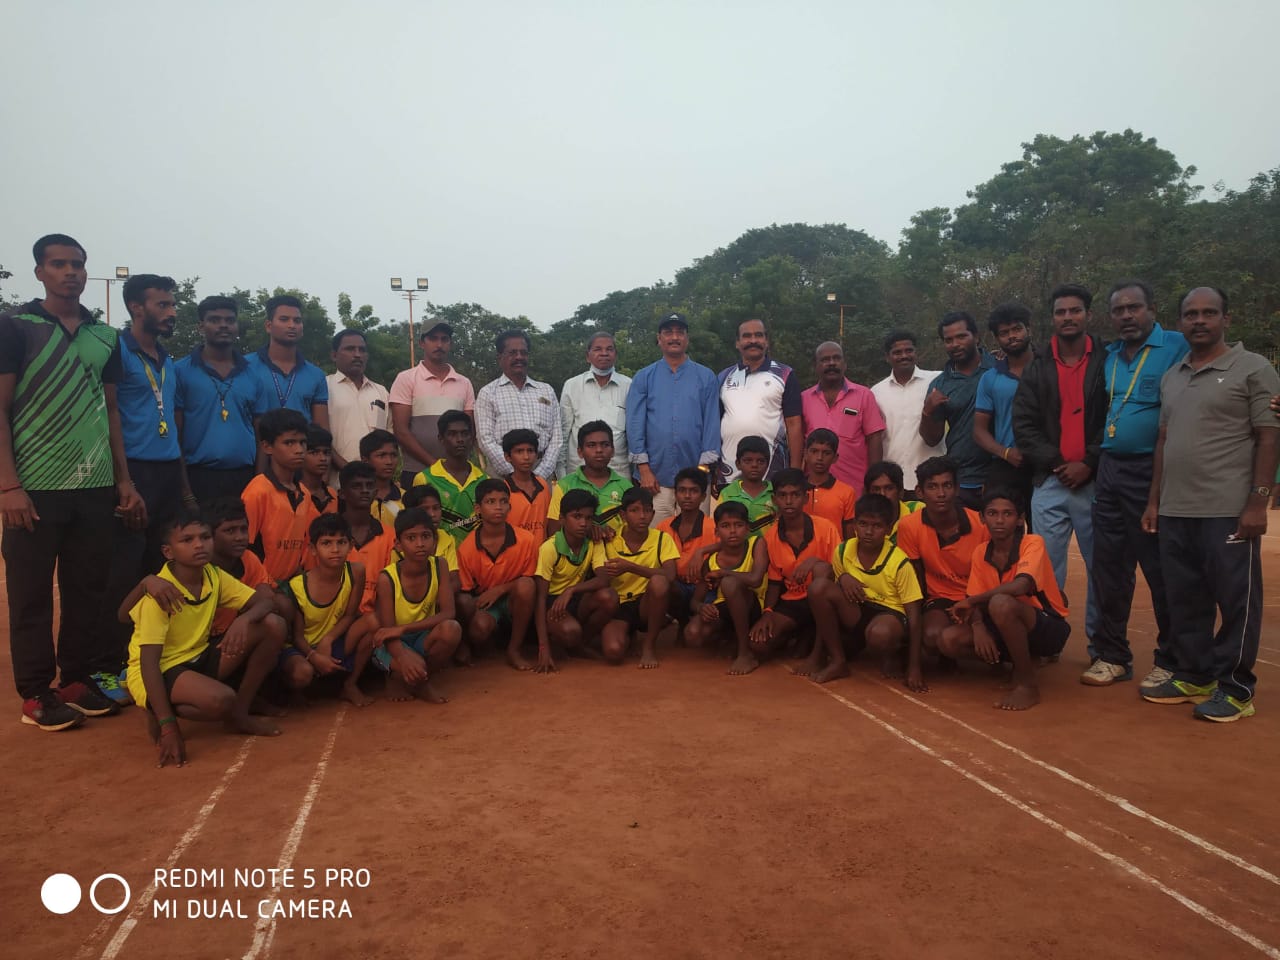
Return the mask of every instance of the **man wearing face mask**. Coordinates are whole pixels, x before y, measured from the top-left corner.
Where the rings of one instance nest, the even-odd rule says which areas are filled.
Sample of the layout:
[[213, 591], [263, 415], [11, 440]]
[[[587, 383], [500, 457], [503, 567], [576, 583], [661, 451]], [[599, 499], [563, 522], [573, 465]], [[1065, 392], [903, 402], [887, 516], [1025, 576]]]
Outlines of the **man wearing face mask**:
[[624, 477], [631, 477], [632, 471], [626, 438], [626, 403], [632, 380], [616, 371], [616, 345], [614, 335], [604, 331], [596, 331], [588, 339], [586, 355], [590, 370], [567, 379], [561, 392], [560, 401], [562, 428], [565, 441], [562, 447], [559, 472], [564, 477], [584, 464], [577, 450], [576, 439], [580, 427], [589, 422], [602, 420], [613, 429], [615, 453], [609, 467]]

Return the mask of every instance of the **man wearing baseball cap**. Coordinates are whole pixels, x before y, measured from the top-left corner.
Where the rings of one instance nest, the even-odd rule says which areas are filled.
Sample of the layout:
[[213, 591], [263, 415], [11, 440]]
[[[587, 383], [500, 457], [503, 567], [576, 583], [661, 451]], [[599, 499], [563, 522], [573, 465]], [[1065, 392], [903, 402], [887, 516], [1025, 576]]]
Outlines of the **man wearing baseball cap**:
[[636, 373], [627, 398], [627, 439], [631, 462], [635, 467], [640, 485], [654, 494], [654, 524], [675, 514], [674, 485], [676, 473], [687, 467], [715, 464], [719, 456], [720, 440], [719, 384], [715, 374], [708, 368], [688, 358], [688, 322], [683, 314], [671, 311], [659, 320], [657, 342], [664, 356]]
[[402, 487], [412, 486], [414, 475], [428, 467], [442, 454], [436, 420], [447, 410], [461, 410], [473, 415], [476, 391], [469, 379], [457, 373], [449, 362], [451, 351], [453, 329], [448, 323], [438, 322], [424, 329], [420, 337], [422, 360], [416, 366], [397, 375], [389, 394], [392, 430], [400, 446], [403, 458]]

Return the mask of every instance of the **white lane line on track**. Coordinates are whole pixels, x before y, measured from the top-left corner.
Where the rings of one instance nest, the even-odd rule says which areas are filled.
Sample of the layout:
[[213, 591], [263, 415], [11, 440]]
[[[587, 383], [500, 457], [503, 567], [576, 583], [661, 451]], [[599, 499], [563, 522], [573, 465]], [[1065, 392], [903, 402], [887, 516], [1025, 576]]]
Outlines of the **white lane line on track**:
[[[339, 709], [306, 793], [300, 805], [293, 825], [283, 845], [277, 865], [279, 872], [291, 868], [321, 783], [324, 778], [335, 744], [337, 735], [347, 711], [347, 707], [344, 703]], [[255, 960], [260, 956], [269, 955], [277, 923], [274, 918], [264, 918], [260, 915], [255, 925], [253, 939], [242, 960]], [[276, 883], [269, 896], [274, 900], [279, 894], [281, 886]]]
[[847, 708], [855, 711], [878, 725], [899, 739], [942, 764], [990, 793], [1139, 880], [1150, 885], [1197, 915], [1256, 949], [1268, 957], [1280, 960], [1280, 950], [1268, 944], [1154, 877], [1127, 860], [1103, 848], [968, 770], [863, 708], [824, 686], [814, 685], [817, 689]]
[[875, 684], [949, 721], [1022, 759], [1071, 783], [1135, 816], [1148, 822], [1256, 876], [1273, 884], [1280, 885], [1280, 877], [1222, 848], [1203, 838], [1158, 817], [1126, 800], [997, 738], [922, 700], [879, 680], [870, 680]]
[[1280, 663], [1264, 659], [1260, 657], [1256, 657], [1257, 662], [1262, 663], [1273, 666], [1280, 666]]
[[[171, 869], [200, 834], [228, 785], [244, 765], [255, 738], [246, 738], [234, 759], [197, 814], [194, 821], [175, 846], [164, 865], [165, 870]], [[113, 960], [118, 954], [140, 918], [149, 908], [156, 892], [156, 883], [154, 877], [141, 895], [101, 954], [101, 960]], [[77, 960], [91, 954], [93, 949], [90, 945], [99, 938], [96, 930], [77, 955]]]

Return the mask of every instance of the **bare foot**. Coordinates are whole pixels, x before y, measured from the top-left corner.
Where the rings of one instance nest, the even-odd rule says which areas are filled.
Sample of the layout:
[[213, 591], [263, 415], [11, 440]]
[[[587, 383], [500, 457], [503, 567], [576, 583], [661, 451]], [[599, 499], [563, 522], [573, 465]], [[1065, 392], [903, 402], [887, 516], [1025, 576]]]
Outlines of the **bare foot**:
[[841, 662], [828, 664], [828, 666], [811, 677], [814, 682], [819, 684], [826, 683], [839, 678], [848, 677], [850, 672], [847, 661], [839, 661]]
[[735, 659], [728, 669], [729, 675], [746, 675], [756, 670], [759, 666], [759, 661], [753, 654], [748, 653]]
[[412, 699], [413, 696], [408, 687], [400, 676], [393, 672], [388, 677], [386, 693], [388, 699], [394, 702], [404, 702]]
[[799, 676], [806, 677], [811, 677], [819, 671], [821, 665], [817, 657], [809, 657], [804, 660], [794, 669], [794, 673]]
[[656, 668], [660, 665], [655, 651], [648, 649], [643, 649], [640, 658], [639, 668], [647, 670]]
[[510, 665], [515, 669], [519, 671], [528, 671], [532, 670], [532, 665], [517, 652], [508, 648], [507, 654], [507, 658]]
[[363, 693], [354, 679], [343, 684], [340, 693], [341, 698], [349, 702], [358, 707], [365, 707], [375, 702]]
[[465, 641], [460, 642], [454, 653], [453, 660], [456, 666], [469, 667], [474, 666], [469, 642]]
[[231, 731], [253, 736], [275, 736], [280, 735], [281, 731], [276, 725], [269, 720], [246, 714], [242, 715], [234, 715], [226, 720], [226, 724]]
[[288, 710], [285, 708], [272, 703], [260, 697], [255, 697], [250, 707], [250, 713], [254, 715], [272, 717], [284, 717], [288, 715]]
[[1040, 695], [1037, 687], [1020, 684], [1012, 687], [1009, 693], [1000, 700], [996, 701], [993, 705], [997, 708], [1010, 711], [1019, 711], [1029, 709], [1040, 702]]
[[419, 684], [412, 689], [412, 695], [416, 698], [425, 702], [440, 704], [448, 702], [448, 698], [440, 694], [434, 687], [430, 679], [428, 679]]

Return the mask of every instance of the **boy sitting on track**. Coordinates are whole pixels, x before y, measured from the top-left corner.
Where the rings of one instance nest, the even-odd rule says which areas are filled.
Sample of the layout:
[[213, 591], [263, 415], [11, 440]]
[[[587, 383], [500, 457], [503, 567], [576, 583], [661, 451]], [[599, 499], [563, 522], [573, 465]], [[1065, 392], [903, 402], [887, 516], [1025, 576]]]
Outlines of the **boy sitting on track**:
[[948, 657], [976, 657], [994, 665], [1004, 660], [1012, 662], [1012, 686], [1008, 693], [993, 705], [1003, 710], [1025, 710], [1040, 702], [1036, 658], [1059, 655], [1070, 635], [1066, 604], [1060, 592], [1041, 536], [1023, 532], [1023, 507], [1013, 492], [997, 489], [984, 493], [982, 518], [990, 534], [990, 542], [974, 549], [966, 598], [951, 606], [950, 614], [956, 622], [943, 633], [940, 648]]
[[536, 567], [538, 546], [530, 534], [507, 523], [510, 492], [504, 480], [488, 479], [478, 484], [475, 493], [480, 525], [457, 544], [459, 571], [462, 589], [471, 594], [474, 610], [467, 624], [467, 642], [472, 649], [487, 649], [502, 623], [510, 624], [510, 637], [506, 652], [508, 661], [513, 668], [524, 671], [534, 668], [521, 653], [533, 612], [535, 593], [533, 578]]
[[655, 669], [659, 664], [656, 654], [656, 636], [665, 623], [670, 586], [675, 579], [679, 551], [671, 537], [659, 529], [650, 529], [654, 513], [652, 493], [640, 487], [630, 487], [622, 497], [623, 529], [612, 539], [599, 542], [593, 548], [592, 566], [597, 571], [611, 578], [611, 584], [618, 597], [619, 605], [602, 633], [602, 648], [606, 661], [612, 664], [622, 664], [629, 648], [631, 630], [636, 628], [641, 644], [640, 668]]
[[[880, 657], [885, 677], [900, 674], [898, 659], [905, 641], [907, 656], [905, 684], [916, 693], [927, 690], [921, 671], [921, 619], [923, 598], [911, 560], [887, 538], [897, 512], [892, 502], [878, 495], [866, 495], [856, 503], [856, 536], [839, 545], [832, 558], [832, 580], [815, 581], [810, 587], [809, 596], [818, 636], [811, 656], [797, 672], [821, 683], [850, 675], [841, 630], [851, 633], [848, 656], [855, 656], [865, 646]], [[819, 670], [824, 650], [829, 661], [826, 668]]]
[[359, 688], [358, 680], [373, 652], [373, 638], [370, 624], [358, 621], [360, 604], [364, 592], [365, 570], [362, 564], [347, 560], [351, 547], [350, 530], [344, 517], [334, 514], [323, 514], [312, 523], [309, 532], [314, 563], [308, 571], [291, 578], [286, 587], [294, 608], [292, 643], [280, 653], [280, 668], [288, 688], [300, 694], [319, 677], [344, 672], [341, 697], [357, 706], [365, 706], [372, 702]]
[[531, 429], [516, 429], [506, 433], [502, 438], [503, 457], [512, 466], [512, 473], [507, 479], [510, 496], [509, 523], [530, 533], [539, 544], [547, 538], [546, 528], [551, 491], [550, 485], [533, 472], [539, 458], [539, 436]]
[[855, 536], [853, 519], [856, 494], [852, 487], [837, 479], [831, 472], [831, 467], [835, 464], [839, 447], [839, 440], [834, 431], [824, 428], [817, 428], [810, 433], [805, 441], [804, 467], [809, 486], [806, 512], [813, 516], [822, 517], [832, 523], [845, 539]]
[[719, 502], [734, 501], [742, 503], [748, 510], [751, 533], [757, 534], [772, 526], [776, 515], [776, 509], [773, 497], [774, 485], [764, 478], [770, 464], [770, 445], [762, 436], [748, 436], [739, 441], [735, 456], [735, 463], [740, 473], [739, 479], [728, 484], [718, 493]]
[[427, 513], [419, 508], [404, 508], [396, 518], [397, 546], [404, 558], [385, 568], [378, 576], [374, 662], [389, 674], [387, 697], [394, 701], [404, 701], [413, 697], [435, 703], [443, 703], [447, 700], [431, 683], [432, 674], [447, 666], [461, 639], [462, 628], [454, 616], [453, 592], [448, 585], [447, 569], [443, 561], [435, 555], [435, 527]]
[[812, 517], [804, 512], [809, 486], [802, 471], [788, 467], [773, 478], [773, 497], [778, 513], [777, 521], [763, 534], [769, 565], [769, 580], [762, 617], [748, 632], [749, 650], [731, 665], [729, 672], [736, 675], [747, 675], [759, 666], [761, 656], [778, 652], [789, 637], [800, 641], [800, 635], [814, 625], [807, 595], [810, 583], [828, 575], [830, 558], [841, 541], [838, 529], [822, 517]]
[[670, 592], [669, 614], [681, 624], [687, 624], [692, 613], [690, 602], [702, 572], [703, 563], [707, 550], [713, 549], [717, 542], [715, 523], [702, 510], [709, 484], [709, 473], [700, 467], [688, 467], [677, 472], [674, 483], [674, 497], [678, 513], [660, 522], [657, 528], [670, 536], [681, 553], [677, 563], [677, 579]]
[[538, 646], [538, 662], [535, 672], [552, 672], [556, 670], [550, 644], [552, 639], [571, 652], [584, 651], [591, 638], [598, 637], [617, 609], [618, 601], [607, 576], [599, 574], [587, 579], [591, 566], [592, 546], [590, 532], [599, 504], [594, 494], [582, 489], [571, 489], [564, 494], [560, 506], [561, 528], [540, 546], [535, 577], [536, 595], [534, 620]]
[[733, 631], [739, 661], [749, 656], [748, 635], [750, 628], [761, 616], [767, 581], [768, 556], [762, 538], [749, 535], [748, 509], [741, 503], [729, 501], [719, 504], [714, 513], [717, 549], [704, 560], [702, 574], [695, 586], [691, 603], [692, 615], [685, 631], [686, 642], [693, 647], [712, 645], [728, 632]]
[[[139, 599], [130, 614], [135, 626], [130, 645], [126, 684], [135, 702], [148, 710], [149, 730], [158, 749], [158, 765], [186, 763], [186, 749], [176, 716], [194, 720], [222, 720], [231, 731], [254, 735], [277, 735], [280, 731], [272, 721], [250, 715], [250, 707], [264, 678], [274, 665], [286, 635], [284, 622], [272, 613], [273, 601], [211, 564], [212, 532], [198, 513], [183, 511], [161, 529], [162, 552], [167, 562], [158, 576], [180, 590], [181, 607], [171, 613], [149, 595]], [[217, 646], [209, 644], [214, 614], [220, 605], [240, 609], [240, 613]], [[222, 682], [243, 666], [243, 677], [236, 691]]]

